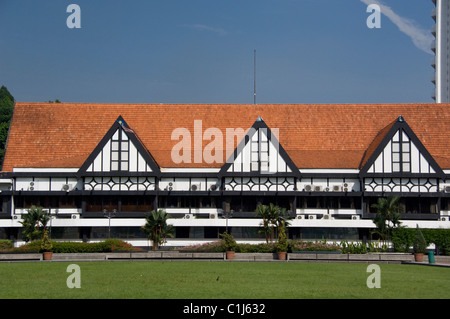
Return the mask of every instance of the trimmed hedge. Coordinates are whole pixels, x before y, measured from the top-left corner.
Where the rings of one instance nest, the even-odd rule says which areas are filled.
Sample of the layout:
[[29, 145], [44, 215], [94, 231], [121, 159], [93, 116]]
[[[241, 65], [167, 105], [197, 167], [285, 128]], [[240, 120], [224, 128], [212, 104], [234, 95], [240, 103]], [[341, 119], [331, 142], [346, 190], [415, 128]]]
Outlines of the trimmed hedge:
[[[222, 240], [220, 241], [210, 242], [202, 244], [188, 246], [177, 249], [183, 252], [225, 252], [226, 249]], [[237, 244], [235, 252], [242, 253], [272, 253], [276, 252], [275, 247], [276, 243], [262, 243], [258, 244]]]
[[[53, 247], [51, 252], [58, 253], [95, 253], [102, 252], [125, 251], [133, 251], [137, 249], [130, 244], [121, 240], [115, 239], [110, 239], [105, 241], [96, 243], [72, 242], [52, 242]], [[32, 252], [37, 253], [41, 251], [41, 240], [37, 240], [15, 248], [14, 248], [9, 251], [16, 252]]]
[[[435, 244], [438, 249], [440, 254], [445, 255], [450, 255], [450, 229], [421, 229], [423, 235], [427, 244]], [[399, 252], [410, 252], [410, 247], [414, 246], [413, 245], [414, 239], [416, 233], [416, 229], [410, 228], [403, 228], [399, 228], [393, 229], [392, 238], [392, 242], [394, 247], [394, 251]]]

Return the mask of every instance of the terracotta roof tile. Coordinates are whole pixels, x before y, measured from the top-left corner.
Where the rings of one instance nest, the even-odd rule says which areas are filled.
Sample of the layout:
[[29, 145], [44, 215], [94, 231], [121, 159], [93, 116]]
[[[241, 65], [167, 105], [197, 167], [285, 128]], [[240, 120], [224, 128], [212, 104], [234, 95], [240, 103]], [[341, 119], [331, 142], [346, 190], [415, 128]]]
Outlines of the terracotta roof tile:
[[[270, 129], [279, 128], [279, 141], [298, 168], [357, 168], [376, 145], [377, 137], [394, 121], [401, 115], [443, 169], [450, 169], [450, 149], [447, 135], [450, 127], [450, 105], [446, 104], [341, 104], [245, 105], [209, 104], [140, 104], [16, 103], [2, 171], [12, 171], [14, 167], [80, 167], [100, 141], [120, 114], [134, 131], [160, 167], [221, 167], [224, 163], [189, 163], [175, 164], [171, 158], [171, 150], [178, 141], [171, 139], [172, 132], [177, 128], [187, 128], [194, 136], [194, 120], [201, 120], [203, 133], [207, 128], [215, 127], [220, 129], [223, 134], [223, 145], [226, 145], [226, 128], [250, 128], [260, 115]], [[203, 147], [211, 141], [205, 140]]]

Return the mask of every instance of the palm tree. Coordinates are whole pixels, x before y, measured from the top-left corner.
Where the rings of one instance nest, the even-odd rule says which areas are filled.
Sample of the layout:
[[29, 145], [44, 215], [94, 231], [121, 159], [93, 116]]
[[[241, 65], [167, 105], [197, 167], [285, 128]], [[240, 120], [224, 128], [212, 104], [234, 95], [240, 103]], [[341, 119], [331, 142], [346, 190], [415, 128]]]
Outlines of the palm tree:
[[282, 228], [286, 229], [290, 224], [289, 220], [292, 220], [292, 218], [290, 217], [288, 212], [286, 208], [282, 208], [278, 207], [277, 213], [275, 215], [274, 222], [277, 232], [278, 233], [281, 228]]
[[400, 197], [396, 196], [390, 196], [386, 198], [382, 197], [378, 198], [377, 204], [372, 204], [371, 207], [377, 209], [377, 214], [374, 220], [374, 222], [377, 228], [374, 232], [379, 234], [382, 239], [387, 240], [389, 239], [392, 233], [392, 229], [399, 227], [401, 223], [400, 220], [400, 208], [398, 204]]
[[278, 236], [279, 228], [289, 226], [288, 220], [290, 220], [289, 215], [286, 208], [282, 208], [277, 205], [271, 203], [267, 206], [261, 204], [257, 206], [255, 213], [263, 219], [262, 224], [261, 223], [262, 228], [260, 232], [264, 233], [266, 238], [266, 243], [268, 243]]
[[256, 209], [256, 214], [263, 219], [261, 226], [262, 227], [259, 232], [264, 233], [266, 239], [266, 243], [268, 243], [272, 240], [273, 234], [273, 227], [271, 223], [271, 218], [269, 208], [267, 205], [259, 204]]
[[172, 225], [167, 225], [167, 220], [170, 216], [163, 210], [159, 209], [156, 211], [154, 210], [150, 212], [150, 214], [146, 216], [146, 224], [142, 227], [144, 231], [147, 235], [150, 240], [152, 240], [152, 249], [155, 250], [166, 241], [167, 237], [173, 237], [173, 233], [174, 229]]
[[35, 240], [41, 238], [45, 230], [47, 224], [50, 219], [49, 213], [41, 207], [33, 206], [29, 209], [27, 214], [22, 216], [23, 221], [20, 222], [23, 226], [22, 234], [25, 241], [27, 242], [31, 240]]

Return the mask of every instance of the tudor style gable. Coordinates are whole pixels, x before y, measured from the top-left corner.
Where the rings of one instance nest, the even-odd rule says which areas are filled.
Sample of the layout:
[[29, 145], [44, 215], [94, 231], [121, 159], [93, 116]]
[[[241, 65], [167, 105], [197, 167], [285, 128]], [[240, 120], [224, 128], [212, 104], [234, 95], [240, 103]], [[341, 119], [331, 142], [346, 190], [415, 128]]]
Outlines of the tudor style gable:
[[134, 132], [128, 126], [121, 116], [119, 117], [106, 134], [88, 158], [81, 167], [79, 171], [80, 175], [104, 174], [111, 175], [133, 175], [133, 173], [159, 173], [159, 169], [152, 157], [146, 150]]
[[224, 183], [224, 190], [255, 191], [283, 191], [295, 189], [295, 178], [299, 176], [299, 171], [284, 149], [280, 144], [275, 130], [270, 129], [260, 116], [258, 118], [239, 144], [220, 171], [219, 176], [225, 178]]
[[382, 130], [373, 143], [378, 143], [378, 145], [371, 145], [372, 154], [369, 155], [361, 170], [361, 175], [364, 179], [365, 191], [384, 192], [438, 192], [438, 179], [443, 178], [445, 174], [422, 143], [403, 118], [401, 116], [395, 121]]
[[226, 163], [222, 168], [220, 172], [221, 175], [227, 175], [235, 173], [239, 173], [266, 174], [270, 174], [297, 175], [298, 169], [280, 144], [276, 135], [267, 125], [260, 116], [244, 137]]
[[84, 190], [109, 191], [140, 191], [155, 190], [157, 183], [157, 177], [160, 173], [160, 169], [151, 156], [144, 147], [133, 130], [128, 126], [120, 115], [88, 158], [81, 167], [78, 174], [84, 178]]

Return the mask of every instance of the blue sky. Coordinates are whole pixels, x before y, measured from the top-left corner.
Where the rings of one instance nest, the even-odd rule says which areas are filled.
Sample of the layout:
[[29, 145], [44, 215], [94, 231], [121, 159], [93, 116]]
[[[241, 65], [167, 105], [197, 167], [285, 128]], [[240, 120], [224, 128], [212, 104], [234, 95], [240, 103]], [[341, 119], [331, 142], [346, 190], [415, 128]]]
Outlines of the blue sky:
[[[41, 102], [58, 99], [64, 102], [120, 103], [253, 103], [253, 56], [256, 49], [256, 87], [258, 104], [277, 103], [432, 103], [431, 94], [434, 86], [430, 81], [433, 70], [430, 64], [433, 54], [422, 44], [430, 40], [430, 30], [434, 22], [430, 16], [434, 6], [431, 0], [200, 0], [108, 0], [46, 0], [0, 0], [0, 85], [5, 85], [17, 100], [23, 102]], [[366, 12], [367, 3], [382, 2], [381, 29], [369, 29], [365, 23], [370, 14]], [[79, 4], [81, 11], [81, 29], [68, 29], [66, 7], [72, 3]], [[418, 44], [420, 35], [424, 41]]]

